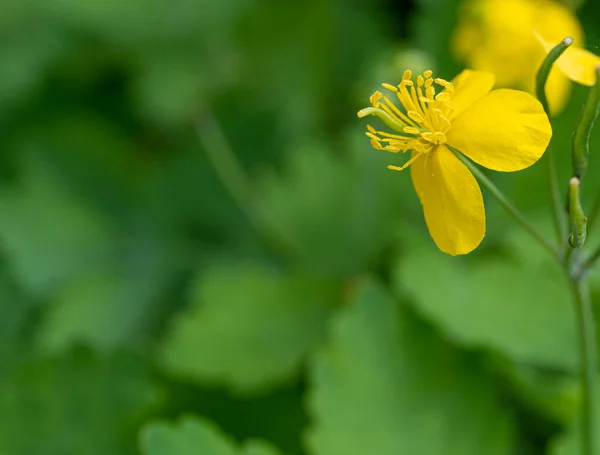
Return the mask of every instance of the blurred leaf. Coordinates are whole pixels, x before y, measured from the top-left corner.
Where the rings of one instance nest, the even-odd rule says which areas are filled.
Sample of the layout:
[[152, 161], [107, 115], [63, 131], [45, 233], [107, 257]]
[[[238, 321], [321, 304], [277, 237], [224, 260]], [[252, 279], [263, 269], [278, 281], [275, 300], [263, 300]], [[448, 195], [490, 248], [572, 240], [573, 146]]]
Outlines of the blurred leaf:
[[18, 340], [24, 326], [27, 320], [27, 316], [32, 308], [32, 302], [28, 301], [22, 294], [16, 285], [9, 271], [4, 267], [0, 267], [0, 354], [2, 349], [7, 348]]
[[[581, 426], [580, 411], [578, 417], [565, 434], [554, 438], [550, 441], [548, 453], [550, 455], [579, 455], [583, 453], [581, 447]], [[596, 403], [596, 416], [600, 415], [600, 392], [597, 396], [598, 400]], [[596, 420], [596, 433], [600, 435], [600, 421]]]
[[[4, 69], [0, 74], [0, 114], [4, 114], [7, 109], [15, 107], [27, 99], [33, 92], [41, 87], [46, 71], [66, 49], [67, 42], [63, 36], [40, 25], [33, 27], [29, 23], [25, 34], [22, 28], [13, 31], [5, 30], [0, 23], [0, 66]], [[1, 16], [5, 11], [0, 11]], [[14, 22], [9, 25], [16, 25]]]
[[59, 294], [58, 299], [49, 309], [38, 330], [37, 343], [40, 350], [47, 352], [56, 352], [64, 350], [77, 343], [85, 343], [101, 350], [112, 349], [139, 341], [138, 337], [155, 314], [156, 297], [160, 297], [164, 286], [164, 277], [149, 275], [120, 274], [112, 272], [94, 273], [63, 288]]
[[524, 409], [536, 414], [539, 419], [535, 423], [539, 424], [543, 419], [553, 423], [562, 425], [571, 421], [578, 411], [580, 399], [580, 386], [578, 378], [571, 376], [543, 370], [523, 364], [516, 364], [506, 359], [501, 362], [495, 362], [495, 367], [507, 381], [508, 388]]
[[118, 0], [74, 2], [70, 0], [53, 0], [53, 2], [34, 2], [38, 9], [37, 13], [67, 28], [83, 31], [96, 36], [117, 45], [141, 45], [155, 40], [159, 42], [166, 40], [204, 39], [215, 38], [217, 45], [226, 36], [231, 33], [229, 26], [249, 3], [245, 0], [224, 0], [218, 3], [213, 3], [202, 0], [180, 0], [176, 3], [151, 0], [129, 0], [125, 2]]
[[328, 316], [337, 300], [337, 284], [294, 275], [287, 276], [259, 265], [240, 264], [236, 266], [215, 266], [200, 274], [191, 295], [192, 307], [176, 320], [163, 346], [163, 362], [168, 371], [172, 374], [211, 383], [221, 383], [239, 393], [251, 393], [282, 382], [294, 374], [307, 355], [324, 340]]
[[400, 256], [395, 272], [395, 286], [398, 292], [411, 296], [410, 301], [419, 312], [438, 326], [456, 342], [470, 346], [485, 347], [498, 350], [517, 362], [522, 362], [553, 368], [574, 370], [578, 365], [574, 317], [567, 283], [556, 265], [550, 262], [529, 261], [519, 255], [512, 257], [464, 258], [452, 257], [439, 252], [434, 245], [420, 247], [414, 244]]
[[171, 55], [160, 58], [153, 57], [147, 64], [146, 70], [141, 73], [139, 80], [135, 87], [134, 96], [137, 98], [141, 113], [150, 119], [168, 125], [190, 122], [202, 101], [203, 79], [207, 76], [204, 71], [201, 62], [190, 61], [189, 55], [185, 53], [178, 55], [174, 50]]
[[281, 175], [268, 175], [264, 180], [260, 204], [269, 224], [286, 239], [307, 270], [336, 277], [350, 276], [367, 268], [381, 251], [391, 214], [397, 210], [391, 205], [393, 177], [382, 160], [384, 156], [369, 149], [368, 141], [352, 137], [348, 144], [351, 149], [350, 157], [336, 157], [318, 143], [298, 148], [291, 156], [286, 171]]
[[86, 351], [77, 350], [68, 356], [26, 364], [14, 371], [10, 377], [0, 383], [0, 414], [6, 416], [0, 429], [0, 453], [59, 455], [67, 454], [112, 455], [132, 454], [130, 436], [139, 421], [157, 401], [157, 389], [146, 380], [147, 373], [138, 359], [128, 355], [121, 355], [110, 358], [96, 358]]
[[190, 416], [183, 418], [176, 424], [153, 422], [146, 425], [142, 430], [140, 436], [140, 444], [143, 455], [271, 455], [278, 455], [279, 451], [266, 442], [255, 440], [246, 442], [240, 447], [228, 436], [223, 433], [215, 424], [208, 420]]
[[32, 295], [42, 295], [47, 292], [51, 292], [65, 280], [78, 276], [101, 265], [110, 251], [114, 233], [114, 228], [109, 220], [89, 208], [84, 201], [64, 187], [56, 176], [51, 174], [39, 159], [28, 156], [20, 183], [0, 188], [0, 244], [7, 254], [14, 268], [16, 277]]
[[514, 425], [509, 412], [503, 408], [488, 376], [480, 371], [476, 363], [445, 343], [428, 327], [413, 318], [386, 294], [380, 286], [366, 281], [353, 300], [334, 321], [329, 345], [314, 359], [311, 377], [313, 387], [308, 403], [315, 422], [307, 440], [315, 455], [362, 454], [394, 455], [400, 453], [425, 455], [452, 454], [463, 455], [468, 453], [508, 455], [513, 453]]

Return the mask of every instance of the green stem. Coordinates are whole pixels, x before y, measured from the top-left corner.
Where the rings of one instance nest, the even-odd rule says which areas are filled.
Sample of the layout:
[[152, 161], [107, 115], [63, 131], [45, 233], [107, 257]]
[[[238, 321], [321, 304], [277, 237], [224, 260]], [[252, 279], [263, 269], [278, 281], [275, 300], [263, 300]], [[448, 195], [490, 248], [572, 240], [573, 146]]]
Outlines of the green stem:
[[557, 253], [553, 245], [542, 236], [529, 222], [521, 213], [504, 195], [485, 175], [481, 170], [465, 157], [457, 150], [451, 147], [449, 148], [454, 154], [471, 172], [477, 179], [508, 212], [511, 215], [534, 237], [537, 242], [542, 246], [555, 258], [557, 258]]
[[545, 86], [551, 70], [555, 62], [574, 42], [573, 38], [569, 37], [566, 37], [548, 53], [540, 66], [536, 75], [536, 95], [547, 114], [550, 117], [549, 103], [548, 103], [545, 91]]
[[595, 223], [598, 218], [598, 216], [600, 213], [600, 192], [599, 192], [596, 197], [591, 210], [590, 209], [590, 214], [588, 218], [588, 233], [591, 233]]
[[235, 154], [212, 112], [209, 106], [205, 105], [200, 115], [196, 117], [195, 125], [200, 141], [211, 164], [221, 182], [252, 226], [262, 239], [266, 247], [286, 256], [292, 256], [292, 251], [287, 241], [278, 233], [268, 226], [258, 208], [254, 199], [254, 189], [243, 168], [237, 159]]
[[220, 181], [248, 220], [255, 228], [260, 229], [254, 202], [252, 198], [253, 191], [245, 172], [236, 157], [209, 106], [204, 106], [201, 114], [197, 116], [195, 124], [199, 139], [210, 162]]
[[[543, 159], [547, 162], [548, 176], [550, 184], [552, 216], [559, 244], [565, 241], [567, 234], [567, 230], [564, 218], [564, 212], [558, 180], [554, 155], [552, 148], [548, 146]], [[540, 67], [536, 76], [536, 95], [549, 118], [551, 118], [549, 105], [546, 94], [546, 83], [554, 63], [573, 42], [572, 37], [566, 37], [548, 53]]]
[[576, 177], [571, 177], [569, 184], [569, 212], [572, 228], [572, 232], [569, 238], [569, 245], [573, 248], [579, 248], [583, 246], [586, 240], [587, 232], [587, 218], [584, 213], [580, 200], [580, 179]]
[[590, 299], [588, 286], [581, 277], [570, 279], [576, 309], [579, 338], [581, 376], [583, 397], [582, 434], [582, 455], [598, 455], [599, 444], [599, 436], [595, 430], [598, 426], [596, 421], [597, 417], [596, 411], [597, 393], [597, 360], [595, 326], [592, 304]]
[[567, 229], [567, 225], [565, 221], [565, 210], [559, 186], [554, 154], [550, 144], [545, 153], [545, 160], [547, 164], [548, 174], [548, 179], [550, 184], [551, 208], [553, 221], [558, 242], [562, 244], [565, 240], [568, 234]]
[[594, 123], [600, 112], [600, 68], [596, 68], [597, 78], [596, 84], [590, 89], [589, 94], [572, 137], [572, 160], [574, 175], [581, 179], [587, 170], [589, 154], [589, 139]]

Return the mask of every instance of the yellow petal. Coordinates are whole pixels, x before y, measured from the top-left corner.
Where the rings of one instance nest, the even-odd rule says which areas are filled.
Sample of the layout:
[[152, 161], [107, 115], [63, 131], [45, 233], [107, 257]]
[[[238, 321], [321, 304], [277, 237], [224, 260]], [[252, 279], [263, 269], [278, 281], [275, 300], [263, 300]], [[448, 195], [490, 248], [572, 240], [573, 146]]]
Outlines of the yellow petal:
[[528, 93], [509, 89], [499, 89], [491, 92], [472, 105], [452, 122], [452, 129], [447, 133], [448, 143], [474, 161], [487, 168], [499, 171], [516, 171], [529, 167], [541, 157], [548, 146], [552, 133], [550, 122], [538, 100]]
[[[596, 81], [596, 68], [600, 67], [600, 57], [582, 48], [576, 47], [576, 42], [573, 46], [566, 50], [556, 62], [556, 64], [566, 75], [570, 79], [578, 83], [589, 86], [595, 85]], [[552, 43], [537, 33], [536, 35], [547, 53], [558, 43]]]
[[463, 163], [458, 160], [446, 146], [441, 145], [415, 161], [411, 167], [412, 180], [423, 207], [426, 222], [431, 236], [440, 250], [451, 255], [467, 254], [476, 248], [481, 242], [485, 233], [485, 213], [482, 195], [477, 181]]
[[451, 100], [452, 105], [454, 109], [450, 119], [450, 121], [475, 102], [490, 92], [494, 85], [494, 75], [488, 72], [482, 71], [464, 70], [453, 80], [454, 90]]
[[562, 72], [555, 65], [552, 69], [547, 80], [546, 87], [546, 94], [552, 116], [556, 115], [562, 111], [570, 99], [571, 89], [571, 83], [564, 73]]

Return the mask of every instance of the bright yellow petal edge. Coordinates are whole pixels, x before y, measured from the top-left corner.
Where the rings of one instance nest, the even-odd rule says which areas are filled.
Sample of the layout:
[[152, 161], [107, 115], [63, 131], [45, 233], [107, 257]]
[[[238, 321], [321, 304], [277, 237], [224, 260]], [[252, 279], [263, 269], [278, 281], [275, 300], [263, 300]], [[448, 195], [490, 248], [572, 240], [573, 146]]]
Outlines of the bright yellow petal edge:
[[[543, 155], [551, 136], [550, 123], [540, 103], [531, 95], [513, 90], [491, 90], [495, 78], [488, 72], [465, 70], [451, 82], [433, 76], [429, 69], [413, 81], [411, 71], [406, 70], [399, 85], [381, 84], [392, 96], [376, 91], [370, 98], [371, 106], [358, 112], [359, 117], [376, 116], [395, 133], [380, 131], [367, 124], [367, 134], [374, 149], [387, 151], [401, 155], [411, 150], [411, 157], [402, 164], [387, 167], [400, 172], [410, 166], [412, 180], [423, 207], [426, 222], [431, 236], [440, 250], [451, 255], [468, 254], [481, 243], [486, 230], [483, 200], [477, 181], [467, 168], [449, 149], [447, 143], [480, 164], [496, 170], [513, 171], [528, 167]], [[401, 106], [401, 110], [390, 98], [395, 98]]]
[[441, 145], [434, 151], [414, 162], [411, 167], [411, 175], [413, 183], [422, 205], [427, 226], [430, 234], [439, 249], [443, 252], [453, 255], [460, 255], [470, 253], [482, 242], [486, 229], [485, 212], [482, 194], [477, 181], [463, 163], [445, 146]]
[[540, 102], [528, 93], [510, 89], [498, 89], [492, 91], [472, 105], [453, 121], [452, 129], [448, 136], [448, 143], [475, 162], [489, 169], [505, 172], [511, 172], [524, 169], [532, 165], [541, 158], [547, 147], [552, 135], [551, 124]]
[[[593, 86], [596, 82], [596, 70], [600, 65], [600, 57], [582, 48], [577, 47], [577, 42], [561, 55], [555, 63], [559, 68], [567, 77], [575, 82], [588, 86]], [[534, 33], [547, 54], [557, 43], [552, 43], [534, 31]]]

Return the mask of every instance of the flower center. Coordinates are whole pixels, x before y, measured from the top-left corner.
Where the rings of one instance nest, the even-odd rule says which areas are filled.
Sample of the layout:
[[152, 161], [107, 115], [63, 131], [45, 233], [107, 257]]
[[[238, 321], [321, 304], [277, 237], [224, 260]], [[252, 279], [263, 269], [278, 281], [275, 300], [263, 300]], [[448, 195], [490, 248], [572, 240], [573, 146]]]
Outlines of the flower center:
[[[428, 70], [416, 77], [416, 84], [412, 79], [412, 74], [411, 70], [405, 70], [402, 80], [397, 86], [385, 83], [381, 86], [395, 94], [403, 109], [398, 108], [388, 97], [377, 91], [370, 97], [372, 107], [363, 109], [358, 113], [359, 119], [368, 115], [374, 115], [378, 117], [389, 127], [402, 134], [393, 134], [377, 130], [369, 125], [367, 135], [371, 140], [371, 145], [378, 150], [384, 150], [395, 153], [400, 152], [412, 151], [416, 152], [411, 160], [401, 168], [394, 166], [388, 167], [398, 170], [404, 169], [419, 156], [430, 151], [437, 145], [447, 142], [446, 134], [451, 128], [449, 117], [453, 108], [450, 101], [454, 88], [450, 82], [439, 78], [432, 78], [432, 71]], [[435, 84], [440, 86], [443, 90], [436, 94]]]

